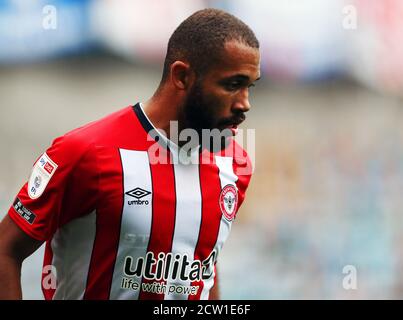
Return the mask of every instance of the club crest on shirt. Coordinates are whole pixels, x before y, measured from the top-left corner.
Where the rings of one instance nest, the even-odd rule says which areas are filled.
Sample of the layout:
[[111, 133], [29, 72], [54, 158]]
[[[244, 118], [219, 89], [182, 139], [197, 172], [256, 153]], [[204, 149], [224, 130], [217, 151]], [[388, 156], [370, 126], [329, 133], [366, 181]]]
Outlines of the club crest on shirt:
[[220, 194], [219, 200], [219, 204], [221, 209], [221, 211], [224, 216], [228, 221], [232, 221], [234, 219], [237, 207], [238, 201], [238, 197], [237, 190], [234, 185], [227, 184], [222, 190]]
[[52, 161], [46, 153], [44, 153], [35, 164], [28, 182], [28, 194], [31, 199], [36, 199], [40, 197], [44, 191], [51, 178], [55, 172], [57, 168], [57, 164]]

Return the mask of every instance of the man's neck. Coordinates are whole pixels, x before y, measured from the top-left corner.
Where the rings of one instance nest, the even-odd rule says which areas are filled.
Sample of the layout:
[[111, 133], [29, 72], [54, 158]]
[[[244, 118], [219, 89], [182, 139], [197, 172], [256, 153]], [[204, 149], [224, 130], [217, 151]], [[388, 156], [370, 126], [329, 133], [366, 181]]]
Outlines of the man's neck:
[[[174, 102], [173, 104], [174, 99], [164, 99], [155, 95], [143, 104], [143, 110], [148, 118], [156, 129], [163, 132], [169, 140], [175, 140], [175, 137], [171, 137], [171, 121], [179, 121], [178, 111], [178, 107]], [[178, 133], [173, 132], [174, 135]]]

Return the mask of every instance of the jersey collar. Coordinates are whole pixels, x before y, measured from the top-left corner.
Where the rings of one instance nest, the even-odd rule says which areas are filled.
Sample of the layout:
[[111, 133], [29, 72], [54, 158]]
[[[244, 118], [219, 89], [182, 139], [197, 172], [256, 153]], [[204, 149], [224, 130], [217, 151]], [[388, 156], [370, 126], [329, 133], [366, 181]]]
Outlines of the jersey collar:
[[179, 163], [189, 163], [190, 160], [194, 164], [193, 159], [198, 159], [200, 150], [200, 145], [190, 150], [190, 152], [183, 152], [179, 146], [174, 142], [164, 135], [160, 130], [155, 127], [145, 113], [143, 108], [142, 103], [139, 102], [133, 106], [134, 111], [136, 114], [145, 131], [150, 134], [150, 136], [164, 147], [170, 150], [173, 156], [173, 160], [181, 161]]

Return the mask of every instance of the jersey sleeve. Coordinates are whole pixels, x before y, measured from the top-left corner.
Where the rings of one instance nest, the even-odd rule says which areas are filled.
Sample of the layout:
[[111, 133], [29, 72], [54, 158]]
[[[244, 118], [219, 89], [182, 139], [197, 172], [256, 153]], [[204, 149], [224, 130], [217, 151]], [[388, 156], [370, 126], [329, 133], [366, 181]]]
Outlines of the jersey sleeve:
[[77, 139], [65, 135], [54, 140], [53, 144], [37, 160], [34, 165], [29, 179], [20, 190], [8, 212], [9, 215], [18, 226], [27, 234], [33, 238], [42, 241], [49, 240], [60, 225], [90, 210], [90, 207], [95, 205], [95, 198], [88, 195], [86, 189], [91, 190], [91, 186], [87, 189], [86, 185], [96, 182], [91, 172], [94, 165], [88, 155], [88, 148]]

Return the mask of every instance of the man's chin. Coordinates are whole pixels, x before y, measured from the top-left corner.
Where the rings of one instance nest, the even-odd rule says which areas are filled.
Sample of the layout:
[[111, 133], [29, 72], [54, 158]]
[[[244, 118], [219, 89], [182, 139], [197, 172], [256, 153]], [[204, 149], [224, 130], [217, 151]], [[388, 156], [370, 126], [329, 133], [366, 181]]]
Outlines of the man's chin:
[[221, 135], [230, 136], [235, 136], [238, 132], [238, 126], [234, 126], [236, 125], [232, 126], [221, 126], [215, 129], [219, 131]]

